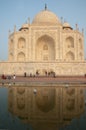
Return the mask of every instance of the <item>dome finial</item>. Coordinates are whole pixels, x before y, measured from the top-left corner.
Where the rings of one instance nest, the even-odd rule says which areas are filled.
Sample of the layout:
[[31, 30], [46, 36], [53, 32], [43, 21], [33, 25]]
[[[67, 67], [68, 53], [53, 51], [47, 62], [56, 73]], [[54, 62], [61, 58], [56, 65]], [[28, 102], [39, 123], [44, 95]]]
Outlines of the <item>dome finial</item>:
[[45, 4], [45, 10], [47, 10], [47, 4]]

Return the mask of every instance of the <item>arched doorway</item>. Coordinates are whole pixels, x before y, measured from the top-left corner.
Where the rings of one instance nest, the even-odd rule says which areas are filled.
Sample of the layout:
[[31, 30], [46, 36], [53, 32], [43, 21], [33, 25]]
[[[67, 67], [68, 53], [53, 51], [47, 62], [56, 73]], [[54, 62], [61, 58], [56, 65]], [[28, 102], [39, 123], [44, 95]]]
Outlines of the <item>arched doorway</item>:
[[18, 53], [17, 60], [19, 62], [24, 62], [25, 60], [25, 54], [23, 52], [19, 52], [21, 53]]
[[74, 39], [72, 37], [68, 37], [67, 39], [66, 37], [66, 48], [69, 49], [74, 48]]
[[54, 39], [47, 35], [44, 35], [37, 40], [36, 49], [36, 60], [42, 61], [46, 61], [55, 60], [55, 44]]
[[67, 62], [68, 61], [73, 61], [75, 59], [74, 54], [73, 52], [69, 51], [66, 55]]
[[10, 53], [9, 60], [12, 61], [13, 59], [13, 53]]
[[21, 38], [18, 39], [18, 49], [22, 49], [25, 48], [26, 44], [26, 43], [25, 39], [21, 37]]

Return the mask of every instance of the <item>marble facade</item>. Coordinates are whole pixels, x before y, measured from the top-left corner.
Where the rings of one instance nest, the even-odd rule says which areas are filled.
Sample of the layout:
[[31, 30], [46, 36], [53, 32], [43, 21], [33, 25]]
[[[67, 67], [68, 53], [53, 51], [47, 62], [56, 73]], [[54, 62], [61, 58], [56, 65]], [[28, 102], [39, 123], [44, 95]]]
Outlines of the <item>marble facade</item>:
[[84, 75], [86, 72], [86, 62], [84, 56], [84, 36], [83, 32], [79, 32], [77, 25], [75, 30], [66, 22], [62, 23], [56, 15], [52, 12], [45, 8], [45, 9], [39, 12], [35, 17], [32, 22], [33, 23], [28, 22], [28, 23], [22, 25], [22, 27], [17, 31], [14, 27], [14, 32], [10, 34], [9, 35], [9, 39], [8, 43], [9, 45], [8, 60], [3, 62], [0, 62], [0, 74], [10, 74], [23, 75], [25, 71], [26, 73], [27, 71], [27, 75], [30, 75], [30, 73], [34, 74], [38, 71], [40, 75], [45, 75], [46, 70], [48, 72], [53, 71], [58, 75]]

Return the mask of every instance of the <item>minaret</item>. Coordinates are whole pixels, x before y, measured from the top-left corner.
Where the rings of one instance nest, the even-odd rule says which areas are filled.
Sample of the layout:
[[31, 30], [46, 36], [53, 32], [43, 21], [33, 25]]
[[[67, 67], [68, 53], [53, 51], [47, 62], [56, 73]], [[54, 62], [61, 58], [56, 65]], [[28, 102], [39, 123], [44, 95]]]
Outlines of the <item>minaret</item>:
[[9, 37], [11, 33], [10, 29], [9, 28], [8, 35]]
[[78, 30], [78, 24], [76, 24], [76, 30]]
[[28, 24], [30, 24], [30, 17], [28, 17]]
[[16, 25], [14, 25], [14, 32], [16, 32]]

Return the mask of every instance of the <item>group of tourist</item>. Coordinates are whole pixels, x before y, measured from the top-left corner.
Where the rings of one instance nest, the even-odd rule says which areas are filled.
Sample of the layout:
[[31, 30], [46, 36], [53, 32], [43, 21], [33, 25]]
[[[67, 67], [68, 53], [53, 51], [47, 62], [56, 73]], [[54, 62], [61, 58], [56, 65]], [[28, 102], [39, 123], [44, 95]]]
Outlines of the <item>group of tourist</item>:
[[[55, 77], [56, 76], [55, 72], [51, 71], [49, 72], [45, 71], [44, 75], [41, 75], [37, 70], [35, 74], [30, 73], [29, 76], [32, 77], [34, 77], [45, 76], [48, 77], [50, 76]], [[24, 76], [25, 77], [27, 77], [27, 73], [25, 71]]]
[[14, 74], [13, 76], [7, 75], [7, 76], [3, 74], [2, 74], [1, 78], [4, 79], [10, 79], [8, 80], [13, 79], [15, 80], [16, 79], [16, 75]]
[[[44, 75], [41, 75], [37, 70], [35, 74], [30, 73], [29, 76], [30, 77], [38, 77], [42, 76], [51, 77], [49, 76], [55, 77], [55, 75], [56, 77], [55, 72], [52, 71], [50, 72], [45, 71]], [[1, 78], [4, 79], [10, 79], [8, 80], [13, 79], [15, 80], [16, 79], [16, 75], [15, 74], [13, 75], [8, 75], [2, 74]], [[25, 71], [24, 73], [24, 77], [27, 77], [27, 73]]]

